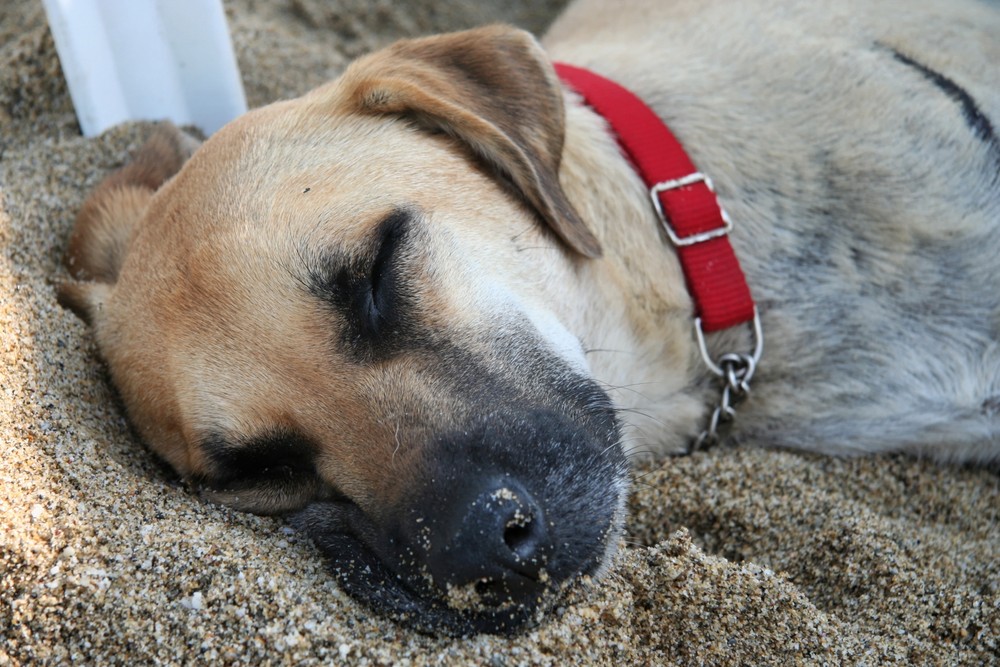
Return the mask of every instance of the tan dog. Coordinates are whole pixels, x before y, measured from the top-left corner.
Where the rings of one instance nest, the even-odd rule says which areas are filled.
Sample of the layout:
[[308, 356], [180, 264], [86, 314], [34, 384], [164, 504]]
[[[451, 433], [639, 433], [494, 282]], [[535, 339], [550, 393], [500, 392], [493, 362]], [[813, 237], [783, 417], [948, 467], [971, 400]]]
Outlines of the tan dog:
[[[332, 558], [343, 586], [378, 609], [426, 628], [453, 631], [512, 629], [531, 618], [546, 590], [606, 564], [618, 540], [627, 488], [626, 454], [682, 451], [703, 428], [720, 390], [696, 347], [690, 300], [674, 249], [661, 234], [646, 190], [601, 118], [556, 80], [549, 57], [588, 67], [631, 88], [668, 121], [737, 224], [731, 238], [759, 305], [767, 343], [751, 396], [732, 433], [742, 440], [835, 453], [905, 450], [947, 460], [991, 462], [1000, 458], [1000, 149], [992, 120], [1000, 117], [1000, 14], [996, 6], [968, 0], [819, 3], [795, 0], [594, 2], [578, 2], [552, 27], [543, 49], [526, 32], [497, 27], [403, 42], [355, 62], [339, 79], [296, 100], [276, 103], [238, 119], [197, 148], [169, 125], [91, 196], [79, 216], [66, 260], [76, 282], [62, 286], [60, 299], [90, 323], [132, 420], [149, 446], [214, 500], [255, 512], [293, 512]], [[738, 328], [709, 337], [712, 352], [750, 348], [751, 332]]]

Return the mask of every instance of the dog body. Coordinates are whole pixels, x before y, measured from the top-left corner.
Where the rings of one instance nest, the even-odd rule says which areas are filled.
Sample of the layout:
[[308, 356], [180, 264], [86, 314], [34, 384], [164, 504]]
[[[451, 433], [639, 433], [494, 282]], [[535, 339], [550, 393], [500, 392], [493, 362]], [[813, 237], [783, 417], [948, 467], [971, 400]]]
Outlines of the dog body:
[[[630, 88], [655, 109], [677, 135], [699, 169], [710, 176], [736, 227], [730, 237], [762, 314], [766, 344], [750, 401], [734, 421], [734, 435], [746, 440], [840, 454], [904, 449], [941, 459], [988, 461], [1000, 452], [1000, 270], [1000, 144], [989, 120], [1000, 116], [1000, 24], [995, 4], [909, 3], [682, 2], [609, 4], [576, 3], [551, 29], [545, 43], [552, 58], [588, 67]], [[657, 442], [656, 452], [675, 450], [704, 427], [713, 391], [690, 330], [690, 304], [674, 295], [662, 298], [650, 283], [682, 284], [671, 250], [650, 219], [647, 194], [610, 147], [589, 135], [589, 112], [569, 104], [565, 174], [579, 161], [595, 172], [617, 182], [630, 182], [636, 210], [627, 218], [602, 212], [589, 215], [606, 250], [601, 268], [618, 259], [623, 263], [615, 278], [630, 281], [616, 292], [629, 295], [631, 330], [643, 332], [630, 344], [601, 338], [613, 327], [584, 329], [588, 347], [627, 351], [590, 354], [595, 376], [625, 390], [612, 393], [617, 406], [637, 409], [623, 418], [640, 429], [640, 442]], [[710, 344], [715, 353], [749, 351], [754, 343], [727, 335]], [[562, 181], [576, 203], [599, 186], [576, 178]]]
[[[1000, 453], [1000, 147], [990, 119], [1000, 117], [1000, 10], [978, 2], [681, 2], [576, 3], [551, 27], [544, 52], [530, 36], [502, 26], [400, 43], [354, 63], [340, 79], [305, 96], [253, 111], [212, 136], [171, 178], [192, 147], [169, 127], [85, 203], [69, 246], [68, 265], [77, 282], [62, 286], [60, 300], [93, 324], [100, 348], [141, 437], [210, 498], [252, 511], [285, 512], [307, 508], [299, 520], [337, 561], [343, 585], [378, 608], [436, 629], [504, 629], [528, 620], [546, 585], [602, 568], [616, 544], [627, 490], [624, 456], [680, 451], [702, 430], [720, 390], [697, 349], [691, 300], [675, 252], [659, 228], [648, 193], [603, 120], [556, 80], [549, 57], [590, 68], [635, 91], [671, 126], [736, 223], [731, 239], [760, 309], [766, 343], [750, 399], [739, 413], [733, 435], [760, 443], [834, 453], [904, 450], [948, 460], [996, 461]], [[751, 332], [740, 327], [709, 336], [712, 354], [752, 349]], [[471, 612], [456, 601], [471, 590], [478, 601]]]

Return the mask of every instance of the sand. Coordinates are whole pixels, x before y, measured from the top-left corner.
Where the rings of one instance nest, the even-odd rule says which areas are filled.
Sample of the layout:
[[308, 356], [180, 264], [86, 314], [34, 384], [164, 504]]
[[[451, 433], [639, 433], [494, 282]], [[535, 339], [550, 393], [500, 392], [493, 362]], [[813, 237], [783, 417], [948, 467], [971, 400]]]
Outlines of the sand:
[[[74, 212], [104, 172], [119, 165], [150, 129], [144, 123], [121, 126], [93, 139], [81, 138], [38, 0], [6, 0], [0, 10], [0, 664], [220, 664], [747, 665], [811, 663], [842, 664], [999, 664], [1000, 655], [1000, 478], [995, 470], [943, 467], [902, 457], [842, 460], [731, 446], [638, 468], [627, 546], [606, 578], [581, 582], [537, 627], [511, 639], [486, 636], [449, 640], [413, 634], [371, 614], [338, 591], [317, 550], [278, 519], [247, 515], [203, 502], [147, 451], [129, 430], [86, 327], [55, 304], [54, 283]], [[439, 1], [407, 4], [356, 0], [235, 0], [226, 4], [250, 103], [256, 105], [302, 92], [339, 72], [350, 57], [400, 36], [507, 17], [539, 31], [559, 3]]]

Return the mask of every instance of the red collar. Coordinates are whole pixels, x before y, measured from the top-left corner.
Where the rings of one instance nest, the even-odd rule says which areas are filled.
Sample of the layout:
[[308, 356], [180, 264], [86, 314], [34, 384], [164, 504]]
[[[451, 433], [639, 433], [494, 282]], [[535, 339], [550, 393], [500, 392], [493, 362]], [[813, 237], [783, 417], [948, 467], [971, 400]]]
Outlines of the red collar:
[[607, 120], [625, 152], [650, 190], [652, 205], [664, 230], [675, 246], [703, 332], [712, 332], [755, 320], [755, 306], [745, 278], [728, 238], [732, 223], [719, 202], [708, 177], [697, 170], [677, 139], [658, 116], [641, 100], [627, 89], [588, 70], [561, 63], [555, 63], [556, 72], [564, 82], [579, 93], [591, 107]]

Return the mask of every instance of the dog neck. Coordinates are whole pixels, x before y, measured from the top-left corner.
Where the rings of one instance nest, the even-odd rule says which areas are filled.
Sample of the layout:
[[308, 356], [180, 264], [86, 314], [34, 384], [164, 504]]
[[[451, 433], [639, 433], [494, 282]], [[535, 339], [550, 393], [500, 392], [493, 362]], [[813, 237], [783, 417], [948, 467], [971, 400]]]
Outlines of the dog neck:
[[[711, 180], [697, 169], [678, 140], [660, 117], [632, 92], [613, 81], [584, 68], [557, 62], [554, 69], [564, 85], [578, 92], [585, 103], [606, 119], [623, 152], [648, 191], [656, 219], [675, 251], [697, 314], [694, 325], [699, 351], [707, 367], [727, 384], [705, 430], [691, 444], [691, 449], [718, 442], [719, 425], [733, 418], [735, 405], [745, 397], [763, 350], [763, 336], [759, 316], [742, 269], [728, 240], [733, 224], [716, 196]], [[753, 324], [753, 351], [741, 352], [733, 348], [716, 359], [708, 350], [705, 333], [729, 329], [739, 324]]]
[[560, 173], [562, 187], [586, 223], [599, 239], [605, 254], [600, 260], [581, 262], [578, 269], [581, 291], [592, 302], [563, 315], [592, 352], [587, 356], [594, 376], [609, 388], [626, 424], [628, 442], [639, 442], [636, 454], [660, 454], [681, 450], [701, 431], [709, 402], [714, 399], [711, 374], [706, 369], [693, 336], [692, 315], [694, 308], [676, 252], [663, 241], [645, 184], [621, 152], [616, 139], [604, 119], [583, 103], [575, 93], [566, 93], [566, 135]]

